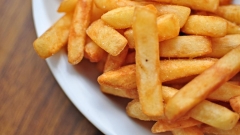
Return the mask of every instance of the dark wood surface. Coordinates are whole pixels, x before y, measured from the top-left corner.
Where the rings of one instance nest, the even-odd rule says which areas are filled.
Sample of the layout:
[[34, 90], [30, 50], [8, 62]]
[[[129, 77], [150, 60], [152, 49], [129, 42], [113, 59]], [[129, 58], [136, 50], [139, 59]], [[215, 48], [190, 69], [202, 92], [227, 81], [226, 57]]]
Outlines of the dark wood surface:
[[37, 56], [33, 49], [32, 44], [36, 37], [36, 33], [34, 27], [32, 13], [31, 0], [0, 0], [0, 135], [77, 135], [102, 135], [102, 133], [91, 124], [75, 107], [67, 97], [57, 83], [49, 69], [45, 61]]

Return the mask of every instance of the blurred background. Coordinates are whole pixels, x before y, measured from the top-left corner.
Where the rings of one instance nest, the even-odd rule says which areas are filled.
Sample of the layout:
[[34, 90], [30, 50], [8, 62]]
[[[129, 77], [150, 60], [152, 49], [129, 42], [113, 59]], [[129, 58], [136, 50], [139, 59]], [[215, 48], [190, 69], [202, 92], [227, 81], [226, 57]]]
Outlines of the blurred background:
[[0, 0], [0, 77], [0, 135], [69, 135], [102, 135], [102, 133], [91, 124], [74, 106], [66, 96], [54, 78], [45, 61], [37, 56], [32, 46], [33, 41], [37, 38], [34, 26], [32, 14], [32, 0]]

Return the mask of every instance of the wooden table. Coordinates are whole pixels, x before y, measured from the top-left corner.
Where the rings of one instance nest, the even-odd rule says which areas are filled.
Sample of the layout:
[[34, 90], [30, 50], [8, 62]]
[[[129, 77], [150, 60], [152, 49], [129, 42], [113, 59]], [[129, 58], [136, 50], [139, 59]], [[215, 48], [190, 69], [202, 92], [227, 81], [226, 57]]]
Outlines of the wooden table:
[[46, 62], [37, 56], [33, 49], [32, 44], [36, 37], [36, 33], [34, 27], [32, 13], [31, 0], [1, 0], [0, 3], [0, 135], [64, 135], [102, 135], [102, 133], [97, 129], [77, 110], [64, 93], [54, 78], [47, 65]]

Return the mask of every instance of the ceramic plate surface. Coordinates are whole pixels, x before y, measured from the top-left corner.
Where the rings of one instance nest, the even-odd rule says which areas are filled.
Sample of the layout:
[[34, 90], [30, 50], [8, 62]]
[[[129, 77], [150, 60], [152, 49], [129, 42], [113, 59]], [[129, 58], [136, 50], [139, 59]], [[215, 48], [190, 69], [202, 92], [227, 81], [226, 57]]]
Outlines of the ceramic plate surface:
[[[152, 122], [142, 122], [128, 117], [125, 111], [125, 107], [130, 100], [107, 95], [103, 94], [99, 89], [99, 86], [97, 82], [97, 78], [99, 74], [96, 70], [95, 65], [84, 59], [78, 66], [73, 66], [69, 64], [67, 58], [66, 54], [63, 50], [51, 57], [46, 60], [49, 67], [57, 81], [63, 90], [72, 102], [83, 115], [100, 130], [105, 134], [110, 135], [151, 135], [150, 129], [153, 124]], [[61, 1], [62, 0], [33, 0], [32, 2], [33, 14], [36, 31], [38, 36], [42, 35], [54, 22], [64, 14], [57, 13], [57, 9]], [[170, 133], [163, 133], [160, 135], [170, 135]], [[235, 2], [240, 3], [240, 0], [235, 0]]]

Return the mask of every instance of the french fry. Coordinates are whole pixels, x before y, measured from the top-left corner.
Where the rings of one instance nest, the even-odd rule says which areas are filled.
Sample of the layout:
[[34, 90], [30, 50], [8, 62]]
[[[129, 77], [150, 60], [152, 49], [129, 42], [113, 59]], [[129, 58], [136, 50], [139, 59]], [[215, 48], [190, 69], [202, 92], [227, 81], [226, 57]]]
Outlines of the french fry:
[[92, 23], [93, 22], [101, 18], [101, 17], [105, 12], [105, 11], [97, 7], [95, 3], [93, 3], [91, 14], [90, 22]]
[[[213, 65], [191, 81], [180, 90], [167, 104], [165, 108], [166, 116], [170, 119], [176, 119], [181, 116], [183, 115], [203, 100], [212, 92], [218, 88], [232, 77], [239, 72], [240, 68], [240, 46], [239, 46], [228, 53], [220, 59]], [[201, 91], [198, 90], [201, 89]]]
[[240, 15], [240, 6], [238, 5], [226, 5], [222, 6], [219, 6], [215, 12], [214, 13], [228, 20], [237, 24], [240, 24], [240, 19], [239, 21]]
[[57, 11], [59, 12], [63, 12], [68, 13], [69, 12], [73, 12], [76, 6], [78, 0], [63, 0], [60, 4], [60, 6], [59, 6]]
[[106, 52], [92, 41], [91, 41], [89, 42], [85, 45], [85, 47], [84, 52], [87, 57], [90, 61], [91, 62], [98, 62], [103, 59], [104, 55], [107, 55]]
[[36, 52], [40, 57], [44, 59], [49, 57], [55, 54], [56, 53], [66, 45], [67, 45], [67, 42], [69, 33], [69, 29], [71, 25], [72, 19], [72, 14], [67, 14], [62, 17], [45, 32], [38, 38], [33, 42], [33, 46]]
[[128, 44], [129, 48], [133, 49], [134, 47], [135, 49], [135, 42], [134, 44], [135, 40], [134, 42], [133, 30], [131, 29], [129, 29], [125, 31], [124, 34], [124, 35], [128, 41]]
[[[235, 126], [239, 119], [239, 115], [236, 113], [222, 106], [211, 102], [206, 100], [205, 100], [201, 102], [194, 107], [192, 109], [189, 113], [191, 117], [204, 123], [220, 129], [226, 130], [230, 130], [231, 129]], [[181, 89], [180, 91], [177, 93], [180, 93]]]
[[172, 130], [173, 135], [204, 135], [204, 134], [198, 126], [194, 126], [192, 127], [182, 128], [180, 129]]
[[138, 93], [136, 88], [131, 89], [127, 89], [117, 88], [113, 86], [104, 85], [100, 85], [100, 90], [105, 93], [121, 97], [127, 98], [134, 99], [138, 98]]
[[231, 98], [235, 97], [236, 96], [240, 96], [240, 86], [239, 86], [235, 84], [229, 83], [231, 82], [227, 82], [225, 83], [220, 87], [216, 90], [212, 92], [212, 93], [208, 95], [208, 99], [213, 100], [221, 101], [225, 102], [229, 102]]
[[[164, 82], [184, 77], [189, 76], [196, 75], [201, 73], [208, 68], [213, 65], [216, 61], [216, 59], [188, 59], [190, 60], [182, 59], [184, 60], [178, 59], [180, 60], [163, 60], [161, 61], [160, 72], [161, 81]], [[137, 88], [136, 81], [136, 66], [134, 64], [130, 65], [124, 66], [116, 70], [107, 72], [103, 74], [98, 77], [98, 83], [101, 85], [106, 85], [113, 86], [119, 88], [130, 89]]]
[[105, 11], [108, 11], [114, 9], [118, 7], [117, 5], [117, 1], [119, 0], [93, 0], [96, 6], [101, 9]]
[[163, 106], [163, 102], [161, 90], [160, 70], [159, 51], [159, 45], [157, 26], [157, 12], [155, 8], [151, 6], [146, 7], [136, 7], [134, 12], [133, 25], [132, 24], [135, 42], [136, 58], [136, 82], [138, 90], [139, 98], [144, 113], [149, 116], [160, 116], [164, 114]]
[[101, 16], [101, 18], [105, 23], [109, 25], [115, 29], [123, 29], [130, 28], [132, 25], [134, 11], [134, 7], [132, 6], [127, 6], [123, 7], [120, 7], [109, 11]]
[[223, 37], [216, 38], [212, 38], [212, 52], [206, 55], [208, 57], [212, 57], [219, 58], [223, 56], [233, 49], [240, 45], [240, 34], [234, 34], [230, 35], [227, 35]]
[[184, 0], [156, 0], [154, 1], [165, 3], [176, 5], [180, 5], [190, 7], [192, 9], [197, 10], [210, 11], [212, 12], [216, 10], [219, 4], [219, 0], [211, 0], [206, 2], [205, 0], [190, 0], [192, 1]]
[[232, 129], [228, 130], [224, 130], [209, 126], [210, 125], [203, 125], [201, 126], [201, 130], [205, 133], [217, 135], [239, 135], [240, 133], [240, 129], [239, 131], [240, 127], [240, 122], [238, 122]]
[[180, 120], [173, 122], [163, 120], [159, 120], [153, 125], [152, 130], [151, 128], [152, 133], [159, 133], [163, 132], [170, 131], [178, 129], [191, 127], [194, 126], [199, 125], [202, 123], [198, 121], [191, 118], [190, 119], [184, 120]]
[[86, 43], [86, 30], [89, 25], [92, 6], [92, 0], [88, 0], [82, 1], [84, 0], [78, 0], [73, 16], [72, 24], [70, 29], [68, 41], [68, 62], [74, 65], [79, 63], [82, 59], [84, 55], [84, 47]]
[[181, 30], [183, 32], [187, 34], [191, 34], [207, 36], [214, 37], [221, 37], [226, 35], [227, 31], [227, 22], [223, 19], [219, 17], [213, 16], [194, 15], [193, 15], [190, 15], [187, 21]]
[[233, 97], [229, 100], [231, 106], [234, 111], [240, 115], [240, 95]]
[[157, 8], [158, 12], [159, 15], [170, 14], [175, 14], [179, 20], [179, 24], [180, 28], [182, 28], [186, 22], [190, 14], [191, 10], [190, 8], [184, 6], [174, 5], [168, 5], [160, 4], [156, 4], [155, 7]]
[[119, 55], [115, 56], [113, 56], [109, 54], [106, 60], [106, 62], [104, 68], [104, 72], [106, 72], [120, 68], [122, 65], [123, 64], [128, 52], [128, 46], [124, 46], [126, 47], [121, 51]]
[[157, 18], [157, 25], [159, 41], [161, 41], [173, 38], [178, 36], [179, 34], [180, 28], [179, 24], [179, 20], [176, 15], [172, 14], [164, 14], [166, 15], [162, 15]]
[[105, 23], [100, 19], [91, 24], [86, 31], [88, 36], [99, 46], [107, 52], [113, 56], [117, 56], [124, 48], [126, 46], [127, 42], [126, 38], [123, 36], [117, 31], [109, 26], [105, 25]]
[[240, 34], [240, 26], [232, 22], [226, 20], [227, 22], [227, 34]]
[[202, 56], [206, 54], [208, 54], [212, 52], [212, 44], [210, 38], [202, 36], [196, 36], [192, 35], [194, 36], [180, 36], [167, 40], [160, 42], [160, 56], [163, 57], [169, 57], [182, 58], [187, 57], [192, 58]]

